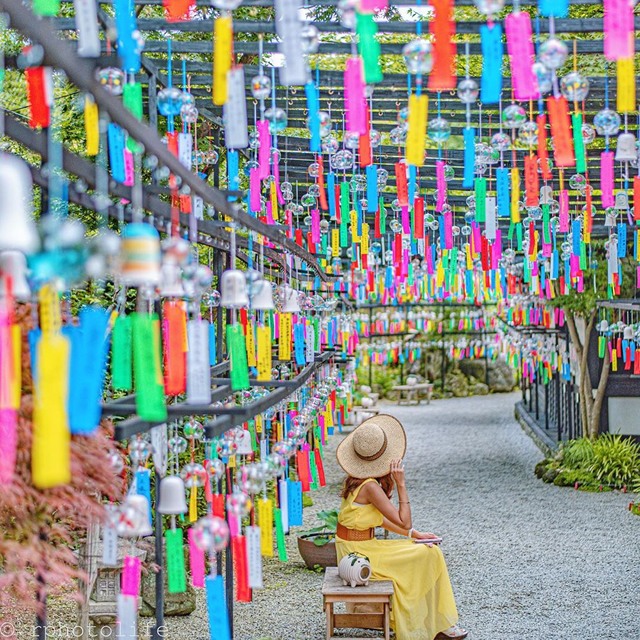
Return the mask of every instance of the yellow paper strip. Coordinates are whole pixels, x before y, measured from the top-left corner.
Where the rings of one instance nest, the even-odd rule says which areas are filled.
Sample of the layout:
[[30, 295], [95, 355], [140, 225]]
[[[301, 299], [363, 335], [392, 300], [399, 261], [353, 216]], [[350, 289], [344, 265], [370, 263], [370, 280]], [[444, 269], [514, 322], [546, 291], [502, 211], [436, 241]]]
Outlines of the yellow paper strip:
[[271, 341], [271, 332], [269, 327], [265, 327], [259, 326], [257, 330], [257, 358], [258, 380], [267, 380], [271, 379], [272, 360]]
[[225, 104], [228, 96], [227, 79], [227, 72], [231, 69], [233, 29], [232, 18], [228, 16], [216, 18], [214, 26], [213, 81], [213, 103], [220, 106]]
[[361, 254], [366, 256], [369, 252], [369, 225], [363, 222], [362, 227], [362, 234], [360, 242], [361, 244]]
[[89, 95], [85, 99], [85, 106], [84, 113], [86, 140], [86, 151], [88, 156], [97, 156], [99, 152], [99, 109], [97, 105]]
[[423, 166], [424, 162], [426, 135], [426, 131], [428, 112], [428, 95], [423, 93], [420, 97], [416, 94], [411, 94], [409, 101], [409, 120], [406, 147], [406, 157], [408, 164], [416, 166]]
[[636, 100], [636, 83], [634, 65], [634, 58], [617, 59], [617, 110], [623, 113], [627, 113], [635, 111], [637, 107]]
[[279, 316], [280, 320], [279, 329], [279, 359], [286, 361], [291, 359], [291, 345], [292, 323], [292, 318], [290, 313], [281, 313]]
[[521, 222], [521, 218], [519, 206], [520, 206], [520, 192], [521, 182], [519, 169], [513, 167], [511, 174], [512, 180], [511, 203], [511, 222], [515, 224]]
[[257, 367], [256, 353], [256, 349], [255, 334], [253, 323], [249, 322], [247, 326], [246, 343], [247, 358], [247, 362], [249, 367]]
[[273, 557], [273, 505], [272, 500], [268, 499], [267, 500], [263, 499], [258, 502], [258, 514], [261, 537], [261, 552], [263, 556]]
[[15, 323], [11, 328], [12, 349], [13, 365], [11, 383], [11, 408], [18, 410], [20, 408], [22, 379], [21, 346], [21, 326]]

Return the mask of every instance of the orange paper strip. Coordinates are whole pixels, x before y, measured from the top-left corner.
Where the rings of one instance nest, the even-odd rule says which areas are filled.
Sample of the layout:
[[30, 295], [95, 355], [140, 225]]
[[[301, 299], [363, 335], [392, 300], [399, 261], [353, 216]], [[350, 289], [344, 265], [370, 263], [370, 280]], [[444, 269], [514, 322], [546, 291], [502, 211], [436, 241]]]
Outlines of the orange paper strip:
[[551, 127], [551, 132], [554, 144], [556, 166], [564, 168], [567, 167], [574, 167], [576, 164], [569, 112], [567, 100], [563, 97], [550, 97], [548, 100], [548, 108]]

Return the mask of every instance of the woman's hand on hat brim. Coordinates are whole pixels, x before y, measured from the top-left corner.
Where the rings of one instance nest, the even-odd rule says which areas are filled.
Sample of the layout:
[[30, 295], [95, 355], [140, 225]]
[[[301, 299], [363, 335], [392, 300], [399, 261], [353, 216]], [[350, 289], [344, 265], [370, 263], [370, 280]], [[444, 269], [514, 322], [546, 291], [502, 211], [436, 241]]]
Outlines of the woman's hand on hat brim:
[[405, 475], [404, 464], [402, 460], [392, 460], [390, 464], [390, 473], [393, 479], [397, 486], [405, 486]]

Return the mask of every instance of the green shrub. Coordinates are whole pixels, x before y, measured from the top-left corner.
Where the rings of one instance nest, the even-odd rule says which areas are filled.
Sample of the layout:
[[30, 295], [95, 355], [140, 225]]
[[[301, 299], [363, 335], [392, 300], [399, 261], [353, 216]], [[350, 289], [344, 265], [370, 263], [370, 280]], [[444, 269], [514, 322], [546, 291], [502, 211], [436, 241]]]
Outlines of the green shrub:
[[562, 456], [562, 462], [564, 467], [571, 469], [588, 469], [593, 462], [594, 456], [594, 445], [593, 441], [587, 438], [582, 438], [568, 442], [563, 449]]
[[542, 479], [543, 476], [548, 469], [553, 460], [549, 459], [545, 459], [538, 463], [535, 468], [534, 473], [538, 479]]
[[619, 488], [626, 486], [634, 482], [640, 475], [640, 446], [628, 438], [615, 434], [604, 434], [593, 442], [593, 458], [588, 469], [601, 484]]
[[578, 482], [579, 487], [586, 486], [594, 486], [599, 484], [596, 480], [593, 475], [586, 471], [578, 469], [561, 469], [552, 483], [557, 486], [568, 486], [573, 487]]
[[542, 480], [546, 483], [553, 483], [560, 472], [557, 468], [550, 468], [546, 470], [542, 477]]

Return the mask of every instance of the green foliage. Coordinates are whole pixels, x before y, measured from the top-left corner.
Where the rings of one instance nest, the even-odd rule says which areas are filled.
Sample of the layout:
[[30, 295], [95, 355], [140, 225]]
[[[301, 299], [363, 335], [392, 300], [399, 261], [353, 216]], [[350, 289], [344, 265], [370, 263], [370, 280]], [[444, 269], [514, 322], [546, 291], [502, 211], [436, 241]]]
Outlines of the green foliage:
[[322, 521], [322, 525], [300, 532], [298, 536], [311, 538], [316, 546], [323, 546], [332, 541], [335, 537], [338, 521], [339, 509], [320, 511], [317, 515], [318, 520]]
[[578, 483], [578, 488], [588, 486], [595, 486], [598, 484], [595, 478], [587, 471], [576, 469], [563, 469], [557, 473], [552, 483], [557, 486], [566, 486], [573, 487]]
[[[374, 391], [379, 387], [380, 389], [380, 398], [388, 397], [394, 385], [399, 384], [399, 368], [394, 366], [371, 366], [371, 385]], [[360, 366], [357, 371], [357, 378], [360, 384], [369, 385], [370, 378], [369, 375], [369, 366]]]
[[593, 443], [593, 460], [588, 470], [603, 484], [618, 488], [626, 486], [640, 478], [640, 446], [628, 438], [624, 438], [617, 434], [604, 434]]
[[588, 469], [592, 463], [594, 458], [593, 443], [589, 438], [579, 438], [581, 439], [571, 441], [564, 446], [562, 461], [564, 466], [570, 469], [581, 470]]

